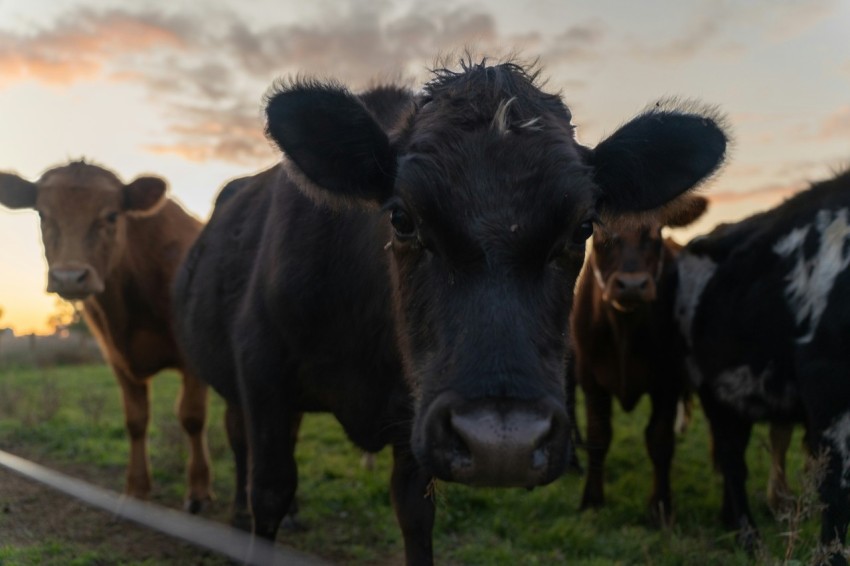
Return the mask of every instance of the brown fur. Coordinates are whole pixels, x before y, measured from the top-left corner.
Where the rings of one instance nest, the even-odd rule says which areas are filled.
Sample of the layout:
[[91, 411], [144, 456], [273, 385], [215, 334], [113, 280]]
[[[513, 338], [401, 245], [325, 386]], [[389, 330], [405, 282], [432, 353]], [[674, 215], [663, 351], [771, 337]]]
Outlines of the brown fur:
[[668, 523], [671, 519], [670, 466], [674, 449], [674, 427], [678, 401], [683, 393], [682, 381], [675, 367], [667, 363], [668, 329], [664, 323], [668, 305], [657, 298], [669, 295], [661, 292], [665, 279], [662, 274], [674, 268], [674, 257], [682, 247], [670, 239], [662, 240], [661, 225], [684, 226], [696, 220], [706, 209], [705, 199], [689, 196], [672, 206], [657, 212], [655, 219], [641, 226], [625, 224], [594, 236], [594, 245], [578, 283], [571, 322], [575, 347], [575, 379], [584, 391], [587, 417], [588, 470], [581, 508], [598, 507], [604, 503], [603, 476], [604, 461], [612, 439], [612, 398], [617, 398], [625, 411], [631, 411], [644, 394], [649, 394], [652, 401], [652, 415], [645, 431], [646, 446], [654, 467], [653, 489], [650, 498], [650, 514], [659, 522]]
[[146, 436], [149, 417], [149, 379], [160, 370], [173, 367], [183, 374], [183, 386], [178, 404], [178, 415], [190, 441], [188, 506], [194, 510], [211, 497], [208, 458], [205, 439], [206, 386], [185, 370], [172, 333], [170, 286], [182, 258], [201, 230], [202, 224], [183, 210], [176, 202], [164, 196], [164, 180], [145, 176], [125, 185], [110, 171], [83, 162], [75, 162], [49, 170], [34, 184], [10, 174], [0, 175], [0, 203], [13, 207], [35, 207], [42, 216], [42, 235], [51, 278], [63, 272], [84, 273], [83, 283], [72, 282], [73, 290], [63, 286], [61, 281], [51, 282], [59, 293], [81, 300], [83, 315], [122, 388], [126, 426], [132, 447], [127, 474], [126, 492], [134, 497], [147, 498], [151, 488]]

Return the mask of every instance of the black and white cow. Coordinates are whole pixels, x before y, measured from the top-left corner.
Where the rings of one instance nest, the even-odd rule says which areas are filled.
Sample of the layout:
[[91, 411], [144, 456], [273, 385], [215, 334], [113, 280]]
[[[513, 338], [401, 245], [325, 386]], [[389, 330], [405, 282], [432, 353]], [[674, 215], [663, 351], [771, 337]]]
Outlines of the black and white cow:
[[[754, 421], [781, 423], [804, 422], [808, 430], [807, 441], [813, 455], [828, 450], [828, 467], [819, 491], [824, 505], [821, 540], [825, 545], [837, 540], [844, 544], [850, 511], [850, 287], [850, 170], [835, 178], [815, 185], [779, 206], [735, 224], [724, 225], [690, 243], [677, 260], [678, 285], [675, 300], [675, 317], [686, 345], [685, 366], [698, 391], [713, 434], [715, 462], [724, 476], [723, 521], [731, 529], [741, 529], [741, 541], [750, 547], [754, 541], [754, 526], [745, 491], [747, 471], [744, 455]], [[845, 563], [841, 556], [835, 555], [832, 563]]]

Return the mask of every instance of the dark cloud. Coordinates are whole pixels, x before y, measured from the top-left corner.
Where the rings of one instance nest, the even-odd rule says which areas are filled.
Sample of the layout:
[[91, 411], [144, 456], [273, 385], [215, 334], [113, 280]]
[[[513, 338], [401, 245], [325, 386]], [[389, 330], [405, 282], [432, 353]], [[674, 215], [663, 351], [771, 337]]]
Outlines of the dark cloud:
[[420, 81], [438, 55], [470, 47], [474, 52], [499, 57], [516, 46], [533, 45], [546, 64], [589, 59], [605, 34], [599, 24], [572, 26], [548, 43], [535, 33], [513, 37], [500, 34], [493, 16], [487, 11], [419, 0], [400, 13], [388, 9], [388, 3], [351, 1], [344, 5], [326, 6], [315, 21], [283, 24], [252, 24], [237, 14], [216, 9], [204, 10], [203, 18], [179, 11], [163, 12], [133, 8], [106, 10], [80, 9], [65, 14], [49, 26], [28, 35], [0, 31], [0, 83], [32, 79], [62, 84], [99, 76], [143, 85], [152, 101], [162, 108], [169, 123], [168, 136], [177, 140], [148, 147], [153, 151], [175, 153], [194, 160], [220, 159], [242, 163], [269, 158], [268, 145], [262, 137], [262, 122], [258, 119], [262, 94], [277, 76], [298, 73], [332, 76], [357, 90], [380, 79], [415, 76]]

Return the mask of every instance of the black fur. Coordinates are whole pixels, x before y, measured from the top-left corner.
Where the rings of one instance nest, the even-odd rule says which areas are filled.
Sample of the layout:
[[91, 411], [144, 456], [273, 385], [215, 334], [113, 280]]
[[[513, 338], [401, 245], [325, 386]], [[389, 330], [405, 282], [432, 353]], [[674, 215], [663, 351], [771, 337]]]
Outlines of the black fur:
[[[812, 455], [830, 450], [826, 476], [819, 490], [825, 507], [822, 520], [822, 542], [827, 544], [837, 539], [844, 544], [850, 513], [850, 472], [839, 448], [843, 441], [845, 454], [850, 452], [850, 438], [835, 440], [824, 435], [843, 418], [850, 418], [850, 357], [846, 343], [850, 326], [850, 270], [843, 268], [836, 275], [817, 326], [810, 315], [798, 320], [787, 290], [799, 261], [812, 277], [826, 262], [839, 269], [836, 257], [816, 258], [824, 237], [817, 225], [850, 211], [850, 172], [816, 185], [775, 208], [732, 225], [722, 225], [708, 235], [693, 240], [678, 261], [698, 259], [714, 261], [716, 269], [701, 294], [691, 323], [692, 347], [685, 352], [700, 373], [691, 376], [699, 388], [701, 402], [712, 429], [716, 465], [724, 475], [723, 520], [729, 528], [741, 531], [742, 542], [752, 546], [754, 523], [748, 505], [745, 487], [747, 468], [743, 457], [754, 421], [779, 423], [804, 422], [807, 428], [806, 441]], [[777, 252], [776, 245], [796, 229], [809, 228], [798, 249], [787, 256]], [[731, 381], [723, 373], [745, 366], [760, 379], [755, 388], [743, 376]], [[844, 238], [840, 253], [847, 255], [847, 235], [834, 234], [829, 238]], [[832, 564], [845, 564], [837, 554], [832, 557]]]
[[[433, 505], [423, 494], [432, 475], [470, 483], [539, 485], [556, 479], [566, 464], [568, 427], [563, 378], [572, 290], [584, 256], [584, 242], [603, 194], [574, 137], [569, 112], [558, 96], [541, 92], [533, 73], [514, 63], [491, 65], [465, 62], [459, 72], [440, 70], [418, 98], [404, 88], [384, 87], [356, 96], [335, 84], [301, 81], [278, 88], [269, 100], [267, 133], [287, 153], [287, 162], [249, 179], [216, 210], [188, 258], [176, 286], [177, 327], [187, 355], [198, 371], [228, 402], [228, 427], [237, 463], [237, 511], [246, 511], [249, 483], [255, 533], [272, 538], [297, 486], [293, 433], [301, 411], [331, 411], [355, 443], [372, 452], [389, 443], [394, 447], [393, 497], [409, 563], [430, 563]], [[534, 453], [538, 466], [499, 457], [477, 469], [452, 459], [466, 448], [451, 428], [452, 418], [466, 424], [483, 414], [515, 423], [531, 419], [549, 429], [545, 437], [494, 449]], [[681, 179], [667, 187], [663, 168], [647, 165], [659, 195], [611, 196], [614, 209], [662, 203], [687, 188]], [[512, 98], [499, 128], [492, 127], [498, 108]], [[253, 454], [252, 473], [248, 481], [247, 446]], [[403, 228], [395, 236], [389, 218]], [[682, 152], [679, 159], [698, 158]]]

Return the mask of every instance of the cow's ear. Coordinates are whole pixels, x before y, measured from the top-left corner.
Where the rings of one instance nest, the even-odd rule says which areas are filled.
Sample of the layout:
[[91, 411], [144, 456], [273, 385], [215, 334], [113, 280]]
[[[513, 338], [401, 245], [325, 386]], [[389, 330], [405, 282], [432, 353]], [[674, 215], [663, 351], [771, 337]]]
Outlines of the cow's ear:
[[685, 227], [691, 224], [701, 217], [708, 210], [708, 200], [702, 196], [690, 194], [686, 194], [676, 199], [664, 207], [661, 211], [659, 220], [662, 225], [674, 228], [680, 228]]
[[302, 190], [314, 200], [331, 204], [383, 203], [391, 194], [396, 167], [395, 153], [385, 132], [359, 99], [338, 84], [298, 83], [278, 89], [270, 95], [266, 111], [267, 118], [266, 133], [289, 158], [288, 171]]
[[0, 173], [0, 204], [12, 209], [31, 208], [35, 207], [37, 195], [37, 186], [33, 183], [22, 178], [17, 175], [9, 173]]
[[620, 128], [589, 153], [588, 161], [593, 166], [595, 179], [603, 192], [600, 208], [607, 214], [644, 211], [658, 208], [684, 192], [693, 188], [716, 171], [724, 159], [728, 140], [719, 115], [710, 109], [694, 109], [692, 105], [683, 109], [670, 108], [672, 102], [658, 103]]
[[123, 203], [125, 211], [135, 216], [148, 216], [156, 213], [166, 202], [167, 183], [159, 177], [149, 176], [141, 176], [131, 182], [123, 187]]

